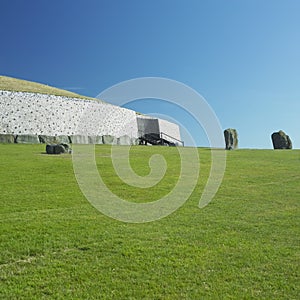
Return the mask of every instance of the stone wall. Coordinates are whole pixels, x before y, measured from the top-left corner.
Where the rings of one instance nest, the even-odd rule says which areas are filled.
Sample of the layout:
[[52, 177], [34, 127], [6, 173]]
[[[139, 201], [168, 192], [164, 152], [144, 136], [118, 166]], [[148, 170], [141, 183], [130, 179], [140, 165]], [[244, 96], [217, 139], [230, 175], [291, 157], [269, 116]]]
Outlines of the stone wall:
[[41, 94], [18, 92], [0, 91], [0, 134], [29, 135], [27, 134], [52, 136], [61, 135], [71, 136], [76, 135], [97, 136], [110, 135], [116, 137], [120, 137], [126, 135], [132, 138], [137, 138], [138, 136], [136, 117], [136, 113], [134, 111], [94, 100], [85, 100], [81, 99]]
[[138, 144], [138, 138], [144, 134], [154, 130], [159, 134], [161, 132], [180, 140], [179, 126], [170, 122], [148, 116], [137, 115], [135, 111], [123, 108], [100, 101], [33, 93], [4, 91], [0, 91], [0, 135], [2, 140], [13, 141], [19, 143], [35, 143], [39, 142], [46, 143], [62, 142], [81, 143], [94, 143], [99, 144], [103, 143], [130, 144]]

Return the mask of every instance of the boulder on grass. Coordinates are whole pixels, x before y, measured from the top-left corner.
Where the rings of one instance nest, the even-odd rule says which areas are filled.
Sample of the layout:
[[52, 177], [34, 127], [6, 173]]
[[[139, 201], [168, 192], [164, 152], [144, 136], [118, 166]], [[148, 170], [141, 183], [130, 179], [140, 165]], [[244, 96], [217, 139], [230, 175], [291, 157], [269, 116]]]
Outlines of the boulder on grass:
[[274, 132], [271, 136], [272, 141], [274, 150], [275, 149], [292, 149], [292, 142], [290, 138], [284, 131], [281, 130], [277, 132]]
[[46, 153], [49, 154], [57, 154], [66, 153], [68, 152], [65, 147], [64, 145], [60, 144], [51, 144], [49, 145], [50, 144], [46, 145]]
[[15, 138], [14, 135], [10, 134], [0, 134], [0, 143], [13, 143], [15, 142]]
[[225, 137], [226, 150], [230, 150], [237, 149], [238, 145], [238, 135], [236, 129], [232, 129], [230, 128], [225, 130], [224, 131], [224, 139]]

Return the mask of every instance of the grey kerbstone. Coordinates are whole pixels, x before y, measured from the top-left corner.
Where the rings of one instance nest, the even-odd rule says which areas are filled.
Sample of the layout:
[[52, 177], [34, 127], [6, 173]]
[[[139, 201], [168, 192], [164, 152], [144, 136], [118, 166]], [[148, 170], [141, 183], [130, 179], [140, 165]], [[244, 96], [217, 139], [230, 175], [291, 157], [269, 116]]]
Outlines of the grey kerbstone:
[[15, 141], [16, 143], [29, 144], [39, 144], [40, 142], [38, 135], [35, 135], [29, 134], [27, 135], [17, 135]]
[[103, 135], [102, 138], [103, 144], [109, 144], [111, 145], [116, 143], [116, 140], [114, 136], [108, 135]]
[[101, 136], [96, 136], [96, 144], [103, 144], [103, 137]]
[[60, 144], [66, 144], [70, 143], [69, 137], [66, 135], [61, 135], [57, 136], [57, 138]]
[[88, 136], [82, 135], [72, 135], [71, 137], [70, 135], [70, 140], [72, 144], [89, 144], [89, 140]]
[[103, 136], [88, 136], [88, 143], [91, 144], [103, 144], [102, 137]]
[[232, 150], [237, 148], [238, 146], [238, 135], [236, 129], [229, 128], [225, 130], [224, 131], [224, 135], [226, 147], [226, 150]]
[[127, 135], [126, 135], [119, 137], [117, 140], [117, 144], [120, 145], [131, 145], [131, 138]]
[[273, 144], [273, 148], [276, 149], [292, 149], [292, 142], [288, 135], [287, 135], [281, 130], [277, 132], [274, 132], [271, 136], [271, 137]]
[[140, 138], [131, 138], [131, 145], [139, 145], [140, 143]]
[[43, 135], [39, 135], [39, 137], [40, 143], [51, 144], [58, 144], [63, 143], [67, 144], [70, 143], [69, 137], [66, 135], [53, 136]]
[[51, 144], [58, 144], [60, 142], [57, 136], [40, 135], [39, 135], [39, 137], [40, 143]]
[[10, 134], [0, 134], [0, 143], [13, 143], [15, 142], [15, 138], [14, 135]]

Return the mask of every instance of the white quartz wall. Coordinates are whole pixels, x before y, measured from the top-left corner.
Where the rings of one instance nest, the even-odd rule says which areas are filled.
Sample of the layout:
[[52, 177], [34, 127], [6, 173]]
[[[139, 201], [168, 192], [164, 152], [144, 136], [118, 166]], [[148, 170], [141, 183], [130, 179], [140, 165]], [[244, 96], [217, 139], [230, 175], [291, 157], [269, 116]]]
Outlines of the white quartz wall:
[[23, 134], [46, 135], [52, 136], [59, 135], [74, 135], [78, 134], [91, 136], [102, 135], [111, 135], [117, 137], [125, 135], [134, 138], [138, 138], [138, 133], [136, 115], [134, 111], [94, 100], [85, 100], [81, 99], [50, 95], [32, 93], [0, 91], [0, 134]]
[[[179, 126], [176, 124], [162, 119], [158, 119], [159, 127], [161, 134], [162, 132], [162, 137], [165, 139], [173, 142], [176, 143], [181, 140], [180, 131]], [[174, 139], [170, 138], [173, 137]]]

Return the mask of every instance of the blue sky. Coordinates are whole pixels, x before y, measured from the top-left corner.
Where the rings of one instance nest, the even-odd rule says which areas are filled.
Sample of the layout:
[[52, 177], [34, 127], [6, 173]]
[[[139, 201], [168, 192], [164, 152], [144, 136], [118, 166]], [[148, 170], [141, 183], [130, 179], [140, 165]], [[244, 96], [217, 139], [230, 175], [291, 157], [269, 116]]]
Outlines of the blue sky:
[[[119, 82], [138, 77], [165, 77], [182, 82], [194, 89], [204, 97], [217, 114], [223, 128], [233, 127], [239, 131], [240, 148], [272, 148], [270, 133], [282, 129], [289, 134], [296, 149], [300, 147], [300, 0], [186, 0], [119, 1], [109, 0], [80, 1], [1, 0], [0, 5], [1, 14], [0, 23], [1, 38], [0, 49], [0, 74], [44, 83], [90, 96], [96, 96], [105, 89]], [[191, 121], [188, 128], [199, 146], [205, 146], [207, 141], [199, 132], [195, 124]], [[132, 104], [131, 108], [147, 113], [154, 107], [146, 101], [141, 105]], [[156, 105], [157, 113], [164, 113], [164, 108]], [[179, 119], [188, 117], [177, 113]]]

